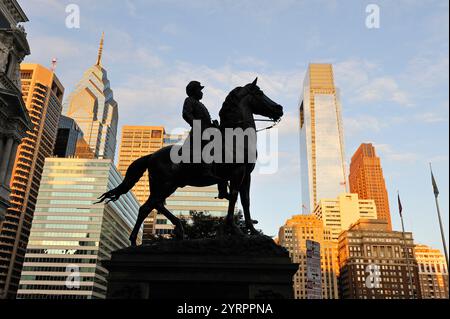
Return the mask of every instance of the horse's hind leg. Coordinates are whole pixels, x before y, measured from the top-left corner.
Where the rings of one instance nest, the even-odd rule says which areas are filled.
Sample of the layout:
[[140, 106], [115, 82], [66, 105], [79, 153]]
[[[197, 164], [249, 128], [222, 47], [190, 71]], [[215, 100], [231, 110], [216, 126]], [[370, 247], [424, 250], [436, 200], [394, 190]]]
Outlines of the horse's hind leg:
[[160, 201], [156, 206], [157, 211], [162, 214], [175, 226], [174, 230], [174, 234], [176, 239], [184, 239], [184, 231], [183, 227], [179, 218], [178, 218], [174, 215], [164, 206], [163, 201]]
[[139, 231], [142, 224], [151, 211], [156, 207], [157, 201], [151, 194], [148, 199], [139, 209], [139, 211], [137, 219], [134, 227], [129, 238], [132, 246], [136, 246], [136, 242]]

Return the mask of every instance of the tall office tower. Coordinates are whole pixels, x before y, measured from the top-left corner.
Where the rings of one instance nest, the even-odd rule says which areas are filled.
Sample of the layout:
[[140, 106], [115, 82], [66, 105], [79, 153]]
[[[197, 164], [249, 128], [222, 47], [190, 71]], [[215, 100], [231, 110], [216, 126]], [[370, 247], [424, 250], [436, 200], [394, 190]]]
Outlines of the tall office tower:
[[299, 108], [300, 140], [300, 156], [302, 199], [302, 207], [303, 213], [310, 214], [321, 198], [333, 198], [347, 191], [344, 146], [344, 138], [339, 93], [334, 84], [332, 65], [328, 64], [310, 64], [305, 79]]
[[434, 249], [425, 245], [416, 245], [414, 251], [419, 269], [419, 277], [422, 296], [423, 299], [449, 299], [449, 278], [445, 258], [439, 249]]
[[319, 219], [323, 221], [325, 227], [328, 227], [331, 231], [332, 240], [337, 240], [341, 232], [347, 229], [352, 224], [356, 222], [361, 218], [372, 219], [377, 219], [377, 209], [373, 200], [365, 200], [359, 199], [357, 194], [344, 193], [339, 195], [336, 199], [321, 199], [314, 210], [314, 215]]
[[128, 237], [136, 220], [139, 206], [137, 199], [132, 193], [127, 193], [115, 202], [94, 204], [98, 196], [111, 188], [118, 186], [122, 182], [122, 178], [110, 159], [105, 159], [46, 158], [42, 181], [37, 203], [35, 216], [25, 257], [17, 298], [28, 299], [93, 299], [106, 297], [108, 271], [101, 264], [102, 260], [110, 260], [112, 251], [130, 246]]
[[18, 149], [11, 181], [11, 206], [7, 211], [5, 220], [0, 230], [0, 291], [4, 298], [14, 298], [18, 285], [24, 257], [36, 203], [45, 158], [52, 156], [57, 131], [59, 118], [61, 113], [64, 88], [54, 73], [41, 65], [35, 64], [21, 64], [22, 90], [23, 98], [33, 124], [33, 128], [23, 140]]
[[20, 64], [24, 57], [30, 53], [29, 47], [24, 29], [19, 23], [29, 21], [16, 0], [0, 0], [0, 228], [5, 216], [6, 211], [9, 206], [9, 199], [11, 191], [10, 186], [10, 181], [17, 150], [19, 144], [26, 135], [26, 131], [32, 129], [32, 125], [22, 98], [19, 70]]
[[[420, 299], [421, 295], [417, 262], [414, 257], [414, 245], [412, 233], [408, 232], [404, 233], [390, 230], [388, 224], [385, 220], [371, 219], [361, 219], [339, 236], [338, 253], [340, 270], [339, 283], [341, 299]], [[412, 290], [410, 283], [412, 281]]]
[[380, 159], [375, 153], [375, 149], [371, 143], [364, 143], [363, 142], [352, 157], [350, 167], [349, 181], [351, 193], [357, 193], [361, 199], [374, 199], [376, 206], [378, 219], [387, 220], [389, 229], [392, 230], [391, 219], [389, 205], [388, 196], [381, 166]]
[[[294, 292], [295, 299], [338, 299], [338, 285], [337, 278], [339, 269], [337, 261], [337, 243], [331, 240], [330, 231], [324, 227], [322, 222], [313, 215], [296, 215], [286, 221], [284, 225], [280, 227], [278, 237], [278, 244], [284, 247], [289, 251], [292, 261], [299, 264], [299, 269], [293, 278]], [[315, 257], [320, 260], [315, 262]]]
[[68, 99], [64, 104], [64, 115], [68, 116], [76, 121], [83, 133], [86, 141], [94, 153], [95, 158], [114, 159], [116, 143], [116, 139], [118, 119], [118, 105], [113, 96], [113, 92], [110, 87], [110, 83], [107, 77], [107, 73], [101, 63], [103, 47], [103, 34], [102, 36], [96, 64], [91, 67], [86, 71], [73, 92], [69, 95]]
[[83, 137], [83, 134], [76, 122], [72, 119], [63, 115], [61, 115], [59, 122], [57, 135], [54, 148], [53, 155], [59, 157], [71, 157], [75, 156], [77, 143], [79, 139]]
[[[135, 160], [141, 157], [152, 153], [162, 148], [164, 144], [164, 127], [160, 126], [127, 126], [122, 126], [121, 140], [119, 148], [119, 152], [118, 171], [124, 176], [129, 165]], [[150, 194], [149, 187], [149, 179], [148, 174], [146, 171], [144, 175], [134, 187], [132, 191], [136, 196], [141, 205], [146, 202]]]

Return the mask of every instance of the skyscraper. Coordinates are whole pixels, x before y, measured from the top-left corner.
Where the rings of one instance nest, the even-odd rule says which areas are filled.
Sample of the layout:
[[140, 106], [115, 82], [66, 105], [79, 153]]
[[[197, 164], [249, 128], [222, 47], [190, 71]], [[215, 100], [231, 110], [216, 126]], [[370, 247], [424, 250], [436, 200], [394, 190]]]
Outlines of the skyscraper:
[[[339, 281], [340, 297], [344, 299], [420, 299], [421, 295], [417, 263], [414, 257], [414, 244], [412, 233], [408, 232], [404, 233], [389, 230], [386, 220], [372, 219], [360, 219], [339, 236], [338, 252], [340, 269]], [[409, 282], [411, 275], [412, 288]]]
[[419, 272], [419, 277], [422, 296], [423, 299], [449, 299], [449, 276], [444, 255], [438, 249], [434, 249], [425, 245], [416, 245], [414, 249], [414, 253], [418, 264]]
[[0, 292], [3, 298], [14, 298], [18, 285], [24, 257], [38, 194], [45, 158], [52, 156], [57, 131], [59, 118], [61, 113], [64, 88], [54, 73], [41, 65], [35, 64], [21, 64], [22, 92], [23, 98], [33, 124], [33, 128], [23, 140], [18, 149], [11, 180], [11, 194], [10, 207], [7, 211], [5, 220], [0, 228]]
[[102, 67], [103, 35], [102, 35], [96, 64], [89, 68], [78, 83], [75, 89], [69, 96], [64, 105], [64, 115], [65, 115], [75, 120], [83, 132], [85, 140], [94, 153], [95, 158], [114, 159], [118, 119], [118, 105], [113, 96], [113, 92], [110, 87], [110, 83], [108, 79], [106, 70]]
[[86, 299], [105, 298], [108, 272], [101, 264], [102, 260], [110, 260], [112, 251], [130, 246], [128, 238], [137, 217], [139, 204], [133, 193], [127, 193], [115, 202], [94, 204], [98, 196], [111, 188], [118, 186], [122, 181], [122, 177], [110, 160], [99, 159], [47, 158], [45, 164], [35, 215], [23, 267], [18, 294], [18, 298], [27, 299]]
[[[291, 218], [280, 228], [278, 238], [278, 244], [284, 247], [289, 251], [292, 261], [299, 264], [299, 269], [294, 276], [293, 281], [294, 295], [296, 299], [338, 299], [338, 286], [337, 277], [339, 273], [339, 269], [337, 255], [337, 242], [331, 240], [331, 231], [324, 226], [323, 222], [312, 215], [296, 215]], [[316, 246], [320, 251], [319, 262], [314, 263], [314, 250], [308, 246]], [[320, 277], [314, 274], [320, 272]], [[316, 290], [320, 292], [318, 297]], [[314, 269], [318, 266], [318, 270]]]
[[65, 157], [71, 157], [75, 156], [77, 143], [79, 139], [83, 137], [83, 134], [75, 121], [72, 119], [63, 115], [61, 115], [59, 122], [57, 135], [54, 148], [53, 155], [64, 158]]
[[[164, 127], [160, 126], [129, 126], [127, 125], [122, 127], [121, 140], [119, 148], [119, 152], [118, 171], [124, 176], [129, 165], [135, 160], [141, 157], [152, 153], [162, 148], [164, 144]], [[149, 187], [149, 179], [148, 174], [146, 171], [144, 175], [139, 181], [132, 190], [142, 206], [146, 202], [150, 194]]]
[[314, 210], [314, 215], [319, 219], [323, 221], [325, 227], [328, 227], [331, 231], [331, 236], [333, 240], [338, 240], [339, 234], [361, 218], [370, 219], [377, 219], [377, 212], [375, 204], [373, 200], [365, 200], [359, 199], [357, 194], [344, 193], [333, 199], [321, 199]]
[[351, 193], [357, 193], [361, 199], [374, 199], [376, 206], [378, 219], [382, 219], [388, 221], [388, 227], [391, 231], [392, 229], [391, 219], [389, 205], [388, 196], [381, 166], [380, 159], [375, 153], [375, 149], [371, 143], [364, 143], [363, 142], [352, 157], [350, 167], [349, 181]]
[[0, 228], [5, 216], [6, 210], [9, 206], [9, 197], [11, 192], [10, 185], [11, 176], [18, 146], [23, 138], [26, 136], [26, 132], [32, 128], [32, 124], [22, 98], [20, 79], [20, 64], [25, 56], [31, 53], [30, 51], [24, 28], [19, 23], [28, 21], [27, 17], [16, 0], [11, 0], [7, 1], [1, 0], [0, 3]]
[[344, 138], [341, 114], [341, 107], [338, 89], [335, 87], [332, 66], [328, 64], [310, 64], [305, 77], [299, 108], [300, 140], [300, 154], [302, 201], [303, 212], [310, 214], [320, 199], [325, 198], [333, 198], [347, 191], [344, 146]]

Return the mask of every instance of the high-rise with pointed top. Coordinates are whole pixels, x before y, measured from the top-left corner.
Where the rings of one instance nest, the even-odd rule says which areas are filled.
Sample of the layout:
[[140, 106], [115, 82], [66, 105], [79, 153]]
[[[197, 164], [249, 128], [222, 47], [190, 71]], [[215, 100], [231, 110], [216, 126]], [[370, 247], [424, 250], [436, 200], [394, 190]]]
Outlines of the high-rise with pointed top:
[[103, 32], [100, 42], [97, 59], [96, 63], [87, 70], [76, 86], [75, 90], [69, 95], [68, 99], [64, 104], [63, 114], [75, 120], [84, 134], [84, 138], [87, 143], [93, 152], [95, 158], [108, 159], [114, 160], [118, 120], [118, 105], [113, 96], [113, 92], [110, 87], [110, 83], [107, 76], [107, 72], [102, 65], [102, 61], [104, 38]]

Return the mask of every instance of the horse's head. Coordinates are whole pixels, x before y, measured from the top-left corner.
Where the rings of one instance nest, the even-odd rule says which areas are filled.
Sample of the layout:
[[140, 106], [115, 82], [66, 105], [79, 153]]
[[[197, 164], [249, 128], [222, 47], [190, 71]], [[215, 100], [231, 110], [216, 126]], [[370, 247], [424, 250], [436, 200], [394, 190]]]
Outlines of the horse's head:
[[255, 126], [254, 122], [253, 115], [256, 114], [270, 118], [277, 122], [283, 114], [283, 110], [282, 106], [276, 103], [266, 96], [257, 85], [257, 78], [252, 82], [242, 87], [238, 87], [232, 90], [227, 97], [219, 113], [221, 121], [221, 125], [228, 127], [242, 126], [243, 123], [251, 123], [250, 125]]
[[270, 118], [276, 121], [280, 119], [283, 115], [283, 107], [277, 103], [272, 100], [267, 96], [264, 93], [257, 85], [257, 77], [253, 82], [248, 84], [244, 86], [244, 89], [248, 90], [249, 103], [251, 107], [253, 113]]

